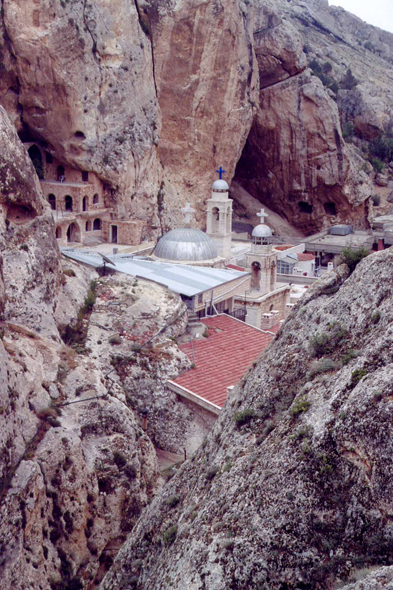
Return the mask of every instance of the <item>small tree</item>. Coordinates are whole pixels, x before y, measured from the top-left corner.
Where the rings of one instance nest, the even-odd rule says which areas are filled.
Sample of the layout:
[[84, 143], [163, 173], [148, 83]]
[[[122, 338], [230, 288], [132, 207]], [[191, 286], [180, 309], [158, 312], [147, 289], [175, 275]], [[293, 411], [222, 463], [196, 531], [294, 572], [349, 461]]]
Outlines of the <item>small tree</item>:
[[353, 272], [357, 265], [361, 260], [369, 255], [369, 251], [365, 247], [361, 247], [356, 249], [349, 247], [342, 250], [340, 255], [342, 262], [347, 264], [349, 267], [351, 272]]

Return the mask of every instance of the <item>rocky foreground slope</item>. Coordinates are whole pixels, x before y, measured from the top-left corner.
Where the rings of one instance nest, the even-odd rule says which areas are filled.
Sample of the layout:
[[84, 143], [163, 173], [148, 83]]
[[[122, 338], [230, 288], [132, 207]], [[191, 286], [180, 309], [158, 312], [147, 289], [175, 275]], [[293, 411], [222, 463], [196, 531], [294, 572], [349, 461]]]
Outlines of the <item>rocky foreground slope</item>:
[[[131, 283], [120, 285], [121, 298], [103, 283], [96, 287], [97, 274], [61, 260], [54, 234], [53, 220], [48, 206], [42, 198], [34, 169], [4, 110], [0, 106], [0, 585], [1, 589], [82, 590], [96, 587], [109, 567], [144, 506], [149, 502], [160, 487], [156, 454], [151, 440], [142, 428], [138, 418], [126, 403], [135, 383], [126, 391], [113, 372], [109, 351], [116, 348], [119, 328], [109, 299], [120, 306], [136, 304], [142, 298], [141, 290], [133, 295]], [[164, 325], [163, 313], [175, 320], [185, 314], [179, 296], [167, 297], [165, 290], [157, 287], [156, 298], [168, 301], [154, 312], [155, 323]], [[138, 317], [138, 326], [133, 331], [130, 325], [126, 336], [137, 343], [147, 335], [139, 333], [149, 323]], [[91, 318], [95, 290], [102, 311]], [[168, 359], [174, 343], [162, 334], [160, 343], [169, 345]], [[144, 293], [144, 308], [153, 307], [148, 295]], [[121, 349], [130, 353], [131, 342], [126, 339]], [[127, 328], [123, 320], [122, 333]], [[107, 297], [98, 297], [106, 291]]]
[[[160, 589], [261, 590], [332, 588], [337, 584], [366, 575], [365, 568], [393, 564], [392, 442], [393, 384], [392, 340], [393, 334], [392, 289], [393, 249], [368, 256], [351, 275], [347, 265], [341, 266], [313, 286], [288, 319], [270, 347], [236, 389], [202, 448], [182, 468], [142, 516], [101, 586], [101, 590]], [[387, 576], [381, 574], [379, 585], [370, 580], [370, 588], [383, 588]]]

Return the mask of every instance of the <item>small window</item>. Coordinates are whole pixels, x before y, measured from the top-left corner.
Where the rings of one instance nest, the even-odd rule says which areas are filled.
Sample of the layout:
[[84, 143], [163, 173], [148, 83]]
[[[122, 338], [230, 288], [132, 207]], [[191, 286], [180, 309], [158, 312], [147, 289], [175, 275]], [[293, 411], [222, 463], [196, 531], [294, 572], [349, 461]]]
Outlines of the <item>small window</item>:
[[99, 195], [97, 194], [96, 193], [93, 197], [93, 204], [98, 204], [99, 202]]
[[88, 172], [84, 171], [82, 171], [82, 181], [87, 182], [88, 182]]
[[94, 220], [93, 225], [93, 230], [101, 230], [101, 220], [98, 218]]
[[198, 297], [198, 304], [203, 304], [203, 294], [199, 294]]

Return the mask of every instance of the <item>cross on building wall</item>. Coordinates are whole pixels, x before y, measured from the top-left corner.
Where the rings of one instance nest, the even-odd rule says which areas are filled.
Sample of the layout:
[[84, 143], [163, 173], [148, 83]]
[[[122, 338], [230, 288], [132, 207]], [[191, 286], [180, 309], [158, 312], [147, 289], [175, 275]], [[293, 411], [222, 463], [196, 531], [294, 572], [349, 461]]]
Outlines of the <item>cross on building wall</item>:
[[190, 215], [196, 210], [191, 207], [190, 203], [186, 203], [186, 205], [183, 209], [182, 207], [181, 210], [185, 215], [185, 220], [186, 224], [189, 224], [190, 222]]

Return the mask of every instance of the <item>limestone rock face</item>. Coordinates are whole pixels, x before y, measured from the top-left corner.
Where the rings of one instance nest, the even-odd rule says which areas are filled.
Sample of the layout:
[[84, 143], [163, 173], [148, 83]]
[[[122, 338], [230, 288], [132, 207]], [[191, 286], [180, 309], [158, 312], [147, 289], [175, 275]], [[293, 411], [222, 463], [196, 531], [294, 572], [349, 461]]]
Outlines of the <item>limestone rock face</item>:
[[287, 217], [298, 228], [311, 233], [337, 220], [348, 222], [364, 217], [364, 199], [370, 195], [369, 182], [356, 178], [351, 159], [342, 137], [338, 113], [319, 80], [305, 73], [263, 90], [260, 96], [260, 106], [236, 172], [236, 180], [251, 193], [279, 213]]
[[[89, 287], [90, 274], [67, 268], [68, 274], [61, 272], [60, 256], [54, 236], [53, 219], [41, 193], [33, 167], [5, 111], [0, 108], [0, 469], [0, 524], [1, 556], [0, 573], [1, 587], [23, 590], [28, 582], [31, 587], [52, 590], [66, 587], [80, 590], [97, 586], [142, 509], [150, 500], [157, 487], [157, 464], [154, 449], [131, 410], [121, 400], [121, 386], [116, 395], [103, 397], [111, 383], [105, 377], [111, 367], [102, 368], [94, 357], [89, 358], [87, 349], [80, 355], [60, 341], [57, 323], [75, 321]], [[79, 282], [75, 292], [67, 284], [73, 277]]]
[[58, 338], [57, 330], [53, 317], [53, 312], [59, 277], [59, 253], [53, 231], [52, 217], [42, 196], [38, 180], [31, 162], [3, 108], [0, 107], [0, 243], [4, 281], [3, 298], [0, 286], [0, 296], [4, 310], [4, 319], [15, 321], [29, 327], [43, 331]]
[[[16, 77], [18, 81], [18, 102], [16, 112], [11, 112], [15, 121], [19, 118], [19, 127], [44, 140], [59, 158], [84, 169], [95, 171], [122, 194], [118, 202], [120, 215], [130, 209], [130, 196], [141, 193], [141, 202], [150, 184], [157, 187], [160, 168], [155, 158], [157, 136], [160, 126], [160, 118], [155, 91], [150, 40], [140, 25], [136, 3], [130, 0], [117, 0], [109, 4], [106, 0], [91, 3], [39, 0], [4, 1], [2, 13], [3, 26], [7, 36], [3, 51], [12, 53], [13, 59], [9, 66], [8, 77]], [[3, 104], [10, 107], [9, 88]]]
[[[308, 291], [306, 298], [299, 303], [257, 365], [237, 386], [203, 447], [191, 460], [187, 461], [141, 518], [101, 586], [101, 590], [126, 590], [135, 585], [142, 590], [156, 590], [160, 588], [225, 590], [229, 588], [293, 587], [331, 589], [349, 579], [358, 579], [359, 570], [392, 562], [391, 528], [392, 494], [392, 385], [393, 367], [391, 354], [393, 293], [390, 279], [393, 269], [393, 249], [370, 255], [351, 273], [346, 264], [327, 274]], [[373, 583], [371, 573], [370, 585], [357, 587], [381, 588], [385, 582]], [[176, 507], [169, 502], [173, 495], [180, 497]]]
[[210, 187], [214, 177], [214, 171], [220, 164], [226, 168], [228, 178], [232, 177], [250, 128], [253, 114], [253, 106], [257, 99], [257, 71], [252, 39], [253, 12], [250, 6], [236, 0], [223, 0], [219, 2], [184, 0], [180, 2], [152, 0], [144, 0], [141, 4], [152, 39], [155, 79], [162, 120], [162, 126], [158, 148], [160, 161], [165, 171], [165, 196], [160, 207], [164, 226], [168, 228], [183, 222], [177, 206], [188, 200], [198, 208], [197, 218], [200, 223], [205, 223], [204, 203], [210, 196]]

